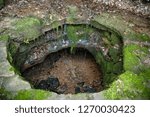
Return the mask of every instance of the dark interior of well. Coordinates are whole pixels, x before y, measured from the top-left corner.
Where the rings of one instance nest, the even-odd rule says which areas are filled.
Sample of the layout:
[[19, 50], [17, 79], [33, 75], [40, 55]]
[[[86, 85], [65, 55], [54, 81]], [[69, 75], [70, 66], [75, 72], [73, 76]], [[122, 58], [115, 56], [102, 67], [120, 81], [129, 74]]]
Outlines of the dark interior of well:
[[49, 54], [43, 62], [32, 67], [28, 69], [23, 72], [23, 76], [37, 89], [42, 89], [55, 92], [59, 94], [65, 93], [63, 94], [73, 93], [71, 94], [78, 93], [92, 93], [101, 91], [103, 89], [102, 80], [103, 82], [102, 73], [100, 67], [96, 62], [93, 56], [86, 49], [80, 48], [76, 48], [73, 53], [70, 52], [70, 48], [67, 48], [54, 53]]

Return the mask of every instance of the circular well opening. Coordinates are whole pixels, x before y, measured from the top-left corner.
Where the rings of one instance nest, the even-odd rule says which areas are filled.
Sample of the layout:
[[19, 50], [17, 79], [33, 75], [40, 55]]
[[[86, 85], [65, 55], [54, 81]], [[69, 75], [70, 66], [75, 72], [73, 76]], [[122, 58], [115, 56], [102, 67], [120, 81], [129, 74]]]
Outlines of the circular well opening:
[[109, 87], [109, 84], [116, 80], [118, 75], [122, 73], [123, 69], [123, 62], [122, 49], [123, 45], [122, 42], [121, 37], [118, 32], [112, 30], [102, 26], [97, 23], [95, 24], [80, 24], [76, 25], [66, 24], [63, 25], [45, 32], [45, 33], [29, 43], [21, 42], [11, 39], [8, 45], [8, 50], [11, 54], [12, 58], [12, 63], [17, 71], [19, 71], [25, 80], [29, 81], [33, 88], [37, 89], [41, 89], [58, 93], [59, 94], [67, 94], [86, 93], [90, 93], [99, 92]]

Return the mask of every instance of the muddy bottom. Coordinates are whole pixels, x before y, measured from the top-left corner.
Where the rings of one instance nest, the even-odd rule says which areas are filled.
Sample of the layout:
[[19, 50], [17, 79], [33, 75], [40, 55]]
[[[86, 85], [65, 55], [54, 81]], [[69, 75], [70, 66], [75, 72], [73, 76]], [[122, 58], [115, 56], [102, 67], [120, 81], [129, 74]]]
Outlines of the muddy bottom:
[[45, 60], [45, 61], [28, 69], [24, 71], [23, 76], [37, 89], [42, 89], [51, 91], [55, 92], [59, 94], [65, 94], [72, 93], [70, 94], [79, 93], [89, 93], [98, 92], [102, 90], [102, 75], [100, 69], [92, 55], [86, 50], [79, 48], [81, 49], [76, 49], [76, 51], [72, 54], [70, 54], [70, 49], [61, 50], [61, 51], [54, 53], [50, 54]]

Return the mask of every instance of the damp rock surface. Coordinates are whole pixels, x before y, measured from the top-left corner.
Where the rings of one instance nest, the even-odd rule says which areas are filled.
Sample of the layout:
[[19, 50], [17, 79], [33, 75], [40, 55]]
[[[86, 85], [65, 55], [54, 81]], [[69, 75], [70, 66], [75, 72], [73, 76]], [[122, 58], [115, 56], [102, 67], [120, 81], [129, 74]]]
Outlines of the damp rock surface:
[[35, 87], [35, 88], [48, 90], [49, 91], [53, 91], [60, 94], [65, 93], [63, 94], [74, 93], [85, 93], [83, 92], [89, 93], [98, 92], [103, 89], [102, 82], [102, 74], [100, 70], [100, 66], [97, 65], [94, 59], [90, 53], [86, 50], [82, 49], [77, 49], [74, 54], [73, 52], [72, 55], [69, 50], [65, 49], [55, 53], [50, 54], [43, 62], [28, 69], [24, 71], [23, 76], [32, 83]]

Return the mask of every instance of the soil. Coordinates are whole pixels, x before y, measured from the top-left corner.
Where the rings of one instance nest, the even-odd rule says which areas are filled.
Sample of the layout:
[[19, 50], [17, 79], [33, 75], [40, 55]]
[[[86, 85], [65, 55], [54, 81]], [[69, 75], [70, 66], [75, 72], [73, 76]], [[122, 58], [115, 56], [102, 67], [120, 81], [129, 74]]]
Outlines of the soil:
[[35, 16], [40, 18], [44, 20], [44, 21], [51, 20], [53, 20], [50, 18], [54, 17], [54, 20], [58, 15], [59, 20], [61, 20], [68, 16], [68, 6], [75, 6], [80, 10], [77, 14], [77, 16], [87, 20], [91, 19], [96, 16], [102, 13], [109, 13], [123, 16], [125, 21], [135, 24], [134, 29], [135, 32], [150, 34], [150, 3], [148, 3], [144, 4], [139, 1], [141, 0], [125, 0], [127, 1], [121, 0], [87, 0], [72, 0], [74, 1], [66, 0], [7, 0], [4, 8], [0, 10], [0, 20], [2, 20], [2, 22], [0, 22], [0, 26], [7, 29], [7, 26], [4, 25], [8, 24], [4, 21], [3, 23], [3, 18], [6, 17], [18, 17]]
[[[34, 66], [33, 67], [26, 70], [23, 74], [23, 76], [33, 84], [35, 88], [49, 90], [58, 93], [62, 94], [62, 93], [66, 94], [71, 93], [71, 94], [78, 93], [82, 93], [86, 92], [89, 93], [98, 92], [102, 90], [103, 89], [102, 84], [102, 74], [100, 68], [101, 67], [97, 65], [95, 59], [87, 50], [79, 48], [81, 49], [77, 49], [74, 53], [70, 54], [70, 49], [67, 49], [59, 51], [55, 53], [50, 54], [44, 61], [44, 62]], [[48, 79], [52, 81], [50, 82], [54, 84], [51, 84], [47, 87], [45, 87], [45, 81], [47, 86]]]

